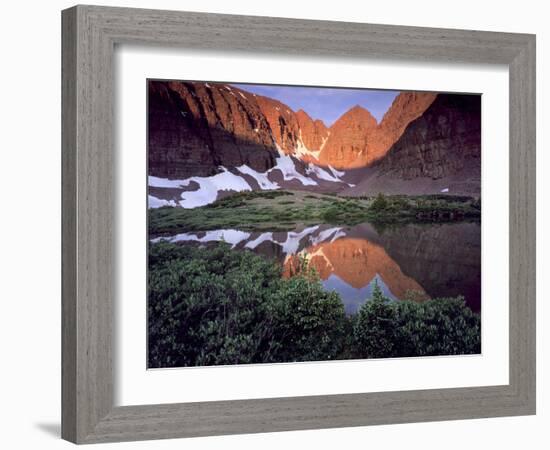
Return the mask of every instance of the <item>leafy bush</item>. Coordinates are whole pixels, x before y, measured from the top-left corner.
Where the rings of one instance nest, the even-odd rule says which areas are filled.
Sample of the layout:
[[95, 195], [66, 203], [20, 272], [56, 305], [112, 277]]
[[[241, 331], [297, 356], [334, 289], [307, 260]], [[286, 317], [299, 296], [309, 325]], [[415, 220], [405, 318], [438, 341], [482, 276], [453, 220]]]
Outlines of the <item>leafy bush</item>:
[[468, 354], [480, 353], [481, 345], [480, 338], [480, 317], [465, 306], [464, 299], [460, 297], [456, 299], [434, 299], [419, 303], [409, 300], [393, 302], [384, 296], [377, 284], [374, 289], [372, 299], [364, 304], [358, 313], [354, 329], [355, 353], [357, 357], [368, 358], [422, 356]]
[[149, 263], [148, 342], [148, 355], [149, 367], [174, 367], [183, 366], [317, 360], [334, 359], [342, 348], [340, 343], [342, 322], [346, 320], [342, 303], [336, 294], [325, 292], [317, 279], [308, 271], [288, 280], [282, 279], [279, 266], [248, 251], [232, 251], [228, 245], [221, 244], [208, 248], [178, 245], [161, 242], [150, 246]]
[[379, 358], [393, 356], [395, 352], [394, 348], [399, 339], [398, 332], [400, 331], [395, 328], [395, 307], [383, 295], [377, 283], [376, 283], [373, 291], [372, 298], [364, 303], [357, 314], [354, 329], [354, 340], [355, 352], [359, 357], [374, 358]]
[[337, 204], [332, 205], [322, 212], [321, 217], [325, 222], [330, 223], [337, 223], [340, 217], [341, 211]]
[[360, 358], [371, 358], [480, 353], [480, 317], [465, 306], [463, 299], [443, 299], [420, 302], [406, 300], [393, 302], [384, 296], [377, 284], [371, 296], [354, 316], [346, 317], [343, 304], [336, 293], [324, 290], [316, 273], [302, 260], [294, 277], [283, 280], [279, 264], [247, 251], [234, 251], [224, 242], [204, 248], [193, 245], [180, 245], [161, 242], [149, 246], [148, 322], [148, 367], [174, 367], [204, 365], [261, 363]]
[[149, 271], [148, 325], [149, 329], [149, 367], [225, 364], [254, 362], [268, 339], [265, 327], [265, 296], [270, 290], [270, 284], [279, 278], [279, 272], [272, 264], [260, 258], [250, 258], [246, 252], [230, 252], [228, 245], [220, 245], [210, 249], [201, 249], [190, 246], [180, 246], [163, 243], [150, 245]]
[[334, 292], [328, 292], [323, 289], [318, 274], [315, 269], [310, 266], [306, 258], [298, 256], [293, 278], [281, 281], [281, 289], [274, 293], [271, 312], [275, 323], [275, 330], [274, 339], [278, 348], [278, 357], [285, 361], [310, 361], [324, 359], [335, 359], [343, 351], [345, 328], [348, 321], [345, 315], [344, 308], [339, 296]]
[[388, 201], [384, 195], [385, 194], [379, 193], [375, 198], [370, 206], [370, 209], [374, 211], [380, 211], [385, 210], [388, 206]]

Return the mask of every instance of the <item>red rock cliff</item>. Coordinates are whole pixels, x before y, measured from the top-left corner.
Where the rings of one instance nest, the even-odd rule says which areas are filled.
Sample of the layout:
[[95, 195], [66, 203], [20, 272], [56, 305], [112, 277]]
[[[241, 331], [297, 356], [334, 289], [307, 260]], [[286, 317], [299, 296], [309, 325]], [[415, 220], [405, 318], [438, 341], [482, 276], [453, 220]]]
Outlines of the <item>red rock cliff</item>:
[[371, 154], [371, 161], [379, 159], [384, 156], [394, 143], [399, 139], [410, 122], [421, 116], [436, 98], [437, 94], [432, 93], [410, 92], [403, 92], [396, 97], [377, 128], [374, 137], [371, 141], [372, 145]]
[[368, 159], [368, 152], [369, 140], [377, 126], [376, 119], [365, 109], [360, 106], [355, 106], [340, 117], [330, 128], [330, 134], [318, 158], [321, 165], [330, 165], [338, 169], [358, 167], [363, 166]]
[[347, 112], [333, 124], [329, 131], [330, 136], [325, 145], [319, 159], [322, 165], [330, 165], [338, 169], [348, 169], [368, 166], [385, 155], [389, 149], [399, 138], [409, 123], [421, 115], [435, 99], [436, 94], [415, 92], [404, 92], [397, 96], [379, 124], [376, 121], [368, 111], [358, 106]]
[[439, 94], [426, 111], [419, 117], [409, 124], [401, 136], [377, 165], [379, 169], [379, 174], [404, 179], [412, 179], [422, 177], [436, 179], [450, 176], [459, 172], [466, 167], [479, 167], [481, 154], [481, 95], [461, 95]]
[[360, 106], [355, 106], [345, 113], [328, 129], [321, 120], [314, 120], [303, 110], [295, 112], [282, 102], [250, 93], [235, 87], [220, 83], [165, 81], [150, 81], [148, 86], [149, 116], [148, 144], [149, 148], [149, 173], [156, 176], [176, 178], [197, 175], [207, 176], [217, 172], [219, 166], [233, 167], [245, 164], [258, 171], [264, 172], [274, 166], [278, 146], [284, 153], [302, 160], [339, 169], [348, 169], [367, 166], [384, 157], [391, 146], [398, 140], [409, 123], [421, 116], [435, 98], [435, 94], [407, 92], [398, 95], [379, 125], [369, 111]]
[[324, 146], [328, 137], [329, 132], [323, 121], [319, 120], [313, 120], [304, 110], [300, 109], [295, 113], [300, 129], [300, 136], [303, 143], [307, 148], [313, 151], [320, 151]]
[[265, 171], [274, 165], [276, 153], [270, 125], [253, 95], [235, 88], [220, 84], [181, 82], [150, 81], [148, 88], [148, 124], [149, 174], [170, 177], [184, 177], [196, 175], [209, 175], [215, 173], [220, 165], [231, 167], [246, 164], [259, 171]]

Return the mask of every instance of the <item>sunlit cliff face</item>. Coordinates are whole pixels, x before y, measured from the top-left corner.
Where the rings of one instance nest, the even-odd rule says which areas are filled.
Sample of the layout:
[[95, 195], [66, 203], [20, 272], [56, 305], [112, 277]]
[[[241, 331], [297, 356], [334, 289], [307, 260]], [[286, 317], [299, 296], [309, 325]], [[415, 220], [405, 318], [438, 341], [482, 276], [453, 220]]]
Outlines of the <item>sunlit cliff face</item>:
[[148, 87], [148, 143], [149, 175], [166, 178], [176, 178], [211, 175], [217, 171], [218, 166], [233, 168], [245, 165], [257, 171], [264, 172], [275, 166], [275, 158], [279, 151], [300, 161], [344, 170], [366, 166], [383, 157], [412, 121], [423, 114], [437, 96], [433, 93], [403, 92], [398, 95], [379, 124], [366, 108], [357, 105], [344, 113], [332, 126], [328, 127], [320, 120], [311, 117], [303, 110], [295, 111], [279, 100], [255, 94], [228, 84], [196, 82], [150, 80]]

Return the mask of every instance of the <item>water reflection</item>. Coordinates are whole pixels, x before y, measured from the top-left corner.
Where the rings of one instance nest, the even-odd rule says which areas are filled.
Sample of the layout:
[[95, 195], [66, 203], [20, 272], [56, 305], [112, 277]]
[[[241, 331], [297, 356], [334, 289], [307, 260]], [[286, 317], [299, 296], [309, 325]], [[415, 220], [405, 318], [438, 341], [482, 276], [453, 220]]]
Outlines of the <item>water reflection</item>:
[[292, 276], [297, 270], [300, 258], [305, 258], [318, 273], [325, 289], [338, 292], [348, 314], [354, 313], [371, 294], [375, 279], [385, 295], [396, 301], [412, 294], [419, 300], [436, 297], [464, 296], [468, 305], [476, 312], [480, 311], [481, 286], [480, 225], [475, 223], [427, 224], [411, 224], [381, 229], [367, 223], [351, 227], [335, 227], [324, 224], [306, 227], [287, 232], [246, 232], [238, 230], [217, 230], [183, 233], [167, 238], [157, 238], [152, 240], [166, 239], [172, 242], [197, 242], [205, 244], [224, 240], [235, 249], [249, 250], [277, 260], [283, 267], [283, 276]]
[[354, 314], [360, 306], [365, 302], [365, 300], [372, 297], [373, 289], [376, 281], [385, 296], [393, 300], [398, 300], [398, 299], [389, 288], [381, 277], [377, 274], [367, 285], [359, 288], [356, 288], [342, 280], [336, 275], [330, 275], [327, 279], [322, 281], [324, 288], [329, 291], [334, 291], [338, 292], [343, 303], [347, 314]]
[[323, 282], [325, 287], [336, 290], [341, 296], [345, 304], [348, 313], [354, 312], [370, 294], [375, 279], [388, 294], [390, 298], [404, 298], [409, 291], [413, 291], [422, 297], [426, 297], [424, 290], [415, 280], [405, 275], [400, 268], [381, 246], [370, 241], [365, 238], [353, 238], [343, 237], [333, 241], [327, 241], [307, 247], [302, 251], [286, 257], [283, 273], [286, 277], [294, 274], [299, 266], [300, 257], [305, 258], [311, 267], [315, 268]]

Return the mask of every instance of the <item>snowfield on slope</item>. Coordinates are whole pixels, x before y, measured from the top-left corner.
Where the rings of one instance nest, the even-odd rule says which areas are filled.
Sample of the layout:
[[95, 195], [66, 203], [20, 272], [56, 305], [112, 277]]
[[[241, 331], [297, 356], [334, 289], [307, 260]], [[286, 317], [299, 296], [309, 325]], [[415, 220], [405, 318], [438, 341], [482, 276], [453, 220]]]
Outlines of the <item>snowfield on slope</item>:
[[267, 173], [271, 173], [276, 170], [278, 170], [282, 173], [284, 181], [289, 181], [295, 179], [299, 181], [305, 186], [315, 186], [319, 184], [310, 178], [303, 175], [298, 172], [291, 156], [285, 155], [283, 151], [278, 147], [279, 156], [276, 160], [276, 165], [272, 168], [267, 171]]
[[[177, 188], [188, 187], [191, 182], [195, 182], [199, 185], [199, 189], [192, 191], [185, 191], [181, 193], [181, 200], [177, 203], [184, 208], [193, 208], [203, 206], [214, 202], [218, 197], [219, 192], [224, 190], [240, 192], [253, 190], [249, 184], [241, 177], [230, 172], [224, 167], [220, 166], [221, 172], [209, 177], [191, 177], [184, 180], [172, 180], [149, 176], [149, 186], [154, 187]], [[150, 200], [152, 197], [154, 202], [150, 202], [148, 207], [152, 208], [163, 206], [157, 198], [149, 196]]]
[[280, 189], [280, 185], [270, 180], [268, 176], [278, 170], [286, 181], [297, 180], [304, 186], [319, 186], [315, 179], [336, 183], [343, 183], [354, 186], [341, 180], [345, 172], [337, 171], [331, 167], [325, 168], [309, 163], [305, 165], [306, 176], [300, 173], [296, 167], [295, 160], [290, 155], [286, 155], [278, 146], [278, 155], [275, 166], [265, 172], [259, 172], [246, 165], [237, 166], [234, 170], [240, 173], [236, 174], [230, 171], [224, 166], [220, 166], [220, 173], [207, 177], [192, 177], [185, 179], [169, 179], [153, 176], [148, 176], [148, 183], [150, 187], [179, 189], [189, 187], [191, 182], [196, 182], [200, 187], [196, 190], [185, 191], [180, 194], [181, 199], [177, 201], [161, 199], [152, 195], [148, 195], [148, 208], [157, 208], [165, 206], [180, 207], [188, 209], [204, 206], [215, 202], [219, 197], [221, 191], [241, 192], [254, 190], [242, 175], [247, 175], [254, 178], [261, 190], [275, 190]]
[[338, 182], [336, 183], [342, 182], [340, 179], [331, 174], [330, 174], [324, 169], [318, 166], [312, 164], [308, 164], [306, 169], [306, 173], [309, 175], [313, 174], [315, 175], [320, 179], [332, 182]]
[[242, 165], [236, 168], [241, 173], [249, 175], [255, 179], [262, 190], [274, 190], [279, 189], [279, 185], [276, 183], [269, 180], [267, 173], [260, 173], [246, 165]]

